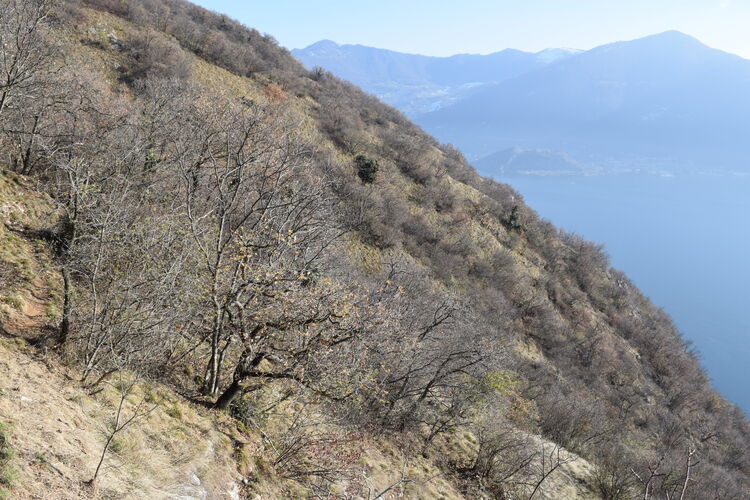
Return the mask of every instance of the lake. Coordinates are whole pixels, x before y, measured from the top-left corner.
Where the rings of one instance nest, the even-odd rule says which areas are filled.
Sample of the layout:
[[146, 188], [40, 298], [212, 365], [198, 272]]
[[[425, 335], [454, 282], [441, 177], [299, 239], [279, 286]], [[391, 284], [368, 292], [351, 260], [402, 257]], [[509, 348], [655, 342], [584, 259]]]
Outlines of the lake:
[[641, 174], [613, 174], [598, 176], [519, 176], [497, 179], [513, 186], [538, 213], [558, 226], [605, 245], [613, 266], [625, 272], [654, 303], [669, 313], [684, 336], [693, 342], [702, 356], [702, 362], [719, 391], [750, 414], [750, 389], [748, 382], [750, 349], [750, 176], [707, 174], [686, 174], [673, 177]]

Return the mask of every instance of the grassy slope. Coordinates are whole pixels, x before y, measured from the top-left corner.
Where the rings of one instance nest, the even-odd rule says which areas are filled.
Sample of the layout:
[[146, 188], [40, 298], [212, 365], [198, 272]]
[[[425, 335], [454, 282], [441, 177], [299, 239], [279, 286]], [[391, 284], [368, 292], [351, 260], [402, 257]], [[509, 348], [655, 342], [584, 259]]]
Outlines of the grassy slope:
[[[47, 198], [33, 190], [29, 180], [3, 170], [0, 174], [0, 198], [3, 202], [0, 206], [0, 245], [0, 317], [5, 320], [5, 328], [9, 330], [26, 330], [43, 326], [48, 321], [54, 320], [59, 312], [59, 296], [53, 291], [59, 287], [58, 276], [51, 268], [44, 244], [40, 241], [24, 238], [23, 232], [36, 230], [48, 226], [53, 218], [53, 210]], [[35, 321], [29, 322], [31, 316]]]

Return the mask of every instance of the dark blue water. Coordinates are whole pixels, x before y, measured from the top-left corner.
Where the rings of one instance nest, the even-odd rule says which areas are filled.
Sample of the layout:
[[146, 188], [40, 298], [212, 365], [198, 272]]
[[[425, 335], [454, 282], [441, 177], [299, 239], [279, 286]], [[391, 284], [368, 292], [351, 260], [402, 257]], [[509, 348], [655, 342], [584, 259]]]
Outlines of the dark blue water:
[[614, 267], [624, 271], [654, 303], [669, 313], [684, 336], [693, 342], [702, 355], [702, 362], [718, 390], [750, 414], [750, 224], [750, 176], [696, 174], [672, 177], [648, 175], [622, 174], [591, 177], [543, 177], [527, 176], [499, 179], [515, 187], [538, 213], [558, 226], [605, 245]]

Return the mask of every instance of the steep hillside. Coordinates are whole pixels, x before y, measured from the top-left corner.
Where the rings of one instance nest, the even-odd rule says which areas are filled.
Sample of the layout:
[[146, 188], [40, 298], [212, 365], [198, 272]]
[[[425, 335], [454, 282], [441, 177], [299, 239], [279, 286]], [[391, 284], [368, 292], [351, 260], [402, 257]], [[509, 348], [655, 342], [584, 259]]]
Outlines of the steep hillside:
[[[251, 429], [222, 412], [215, 412], [153, 379], [122, 371], [108, 383], [81, 384], [82, 373], [77, 365], [60, 363], [59, 350], [50, 341], [61, 314], [56, 275], [41, 230], [53, 222], [52, 200], [35, 192], [29, 179], [5, 171], [0, 174], [0, 244], [3, 268], [2, 329], [0, 333], [0, 474], [0, 499], [97, 499], [101, 498], [187, 500], [258, 498], [275, 499], [306, 497], [309, 493], [290, 472], [299, 464], [285, 462], [297, 458], [293, 452], [301, 445], [319, 447], [313, 466], [323, 466], [327, 446], [341, 454], [343, 444], [357, 461], [356, 487], [367, 488], [362, 498], [376, 498], [377, 492], [394, 491], [392, 497], [459, 499], [463, 497], [451, 484], [451, 479], [428, 459], [399, 451], [407, 443], [361, 434], [352, 437], [351, 431], [319, 414], [305, 413], [305, 424], [317, 431], [311, 435], [253, 421]], [[577, 456], [544, 485], [541, 492], [568, 491], [574, 497], [591, 474], [592, 466]], [[475, 453], [476, 444], [472, 437], [461, 439], [455, 449], [441, 448], [454, 454]], [[298, 414], [293, 404], [269, 415], [279, 420]], [[350, 472], [342, 475], [333, 491], [347, 491]], [[538, 440], [537, 446], [553, 444]]]
[[[611, 269], [602, 250], [539, 219], [510, 187], [479, 177], [457, 150], [437, 143], [393, 109], [325, 71], [307, 71], [271, 39], [226, 18], [179, 0], [49, 2], [1, 0], [0, 27], [15, 43], [4, 45], [6, 83], [1, 108], [3, 176], [3, 279], [9, 283], [3, 322], [6, 338], [0, 357], [12, 383], [0, 387], [0, 417], [9, 427], [0, 444], [21, 453], [3, 453], [3, 489], [13, 497], [65, 494], [106, 498], [169, 498], [173, 485], [207, 489], [182, 495], [201, 499], [232, 492], [241, 498], [694, 498], [745, 498], [750, 491], [749, 426], [742, 413], [713, 391], [694, 354], [671, 324], [621, 273]], [[61, 420], [31, 422], [35, 402], [44, 402]], [[44, 438], [69, 428], [80, 428], [81, 440]], [[100, 475], [89, 454], [107, 449]], [[118, 414], [138, 416], [120, 432]]]

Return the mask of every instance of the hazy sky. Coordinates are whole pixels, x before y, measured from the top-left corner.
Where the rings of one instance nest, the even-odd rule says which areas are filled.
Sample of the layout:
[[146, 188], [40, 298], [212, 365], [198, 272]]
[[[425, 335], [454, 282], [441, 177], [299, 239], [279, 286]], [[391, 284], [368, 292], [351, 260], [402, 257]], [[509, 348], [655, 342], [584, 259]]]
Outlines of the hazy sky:
[[340, 43], [355, 43], [426, 55], [451, 55], [457, 53], [489, 53], [509, 47], [533, 51], [551, 47], [589, 48], [614, 41], [627, 40], [672, 29], [683, 31], [714, 47], [750, 58], [750, 0], [192, 0], [204, 7], [227, 14], [260, 31], [272, 35], [286, 48], [301, 48], [321, 39], [330, 39]]

